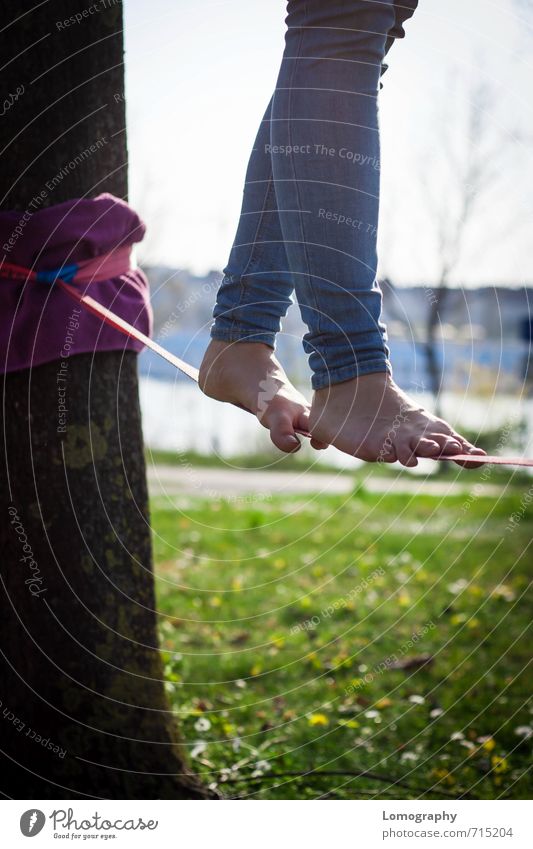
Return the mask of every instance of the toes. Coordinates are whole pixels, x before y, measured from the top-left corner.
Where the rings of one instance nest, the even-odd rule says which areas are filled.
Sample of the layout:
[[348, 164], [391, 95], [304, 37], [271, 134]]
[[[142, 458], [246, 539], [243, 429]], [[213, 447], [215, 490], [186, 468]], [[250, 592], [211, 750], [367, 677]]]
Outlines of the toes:
[[428, 458], [440, 455], [442, 452], [440, 444], [436, 440], [423, 437], [425, 438], [415, 438], [410, 441], [410, 446], [411, 450], [416, 456]]
[[463, 453], [463, 446], [460, 441], [452, 436], [449, 436], [445, 434], [432, 433], [429, 439], [433, 440], [439, 444], [441, 454], [450, 455]]
[[[296, 424], [296, 428], [300, 431], [304, 431], [308, 436], [310, 431], [309, 416], [309, 410], [301, 413], [298, 418]], [[311, 437], [310, 443], [312, 448], [316, 450], [323, 450], [328, 447], [328, 443], [319, 440], [313, 437]]]
[[389, 441], [385, 443], [377, 454], [377, 462], [389, 463], [393, 463], [397, 462], [398, 458], [395, 445]]
[[[473, 445], [466, 440], [462, 439], [462, 449], [461, 453], [474, 455], [477, 456], [486, 456], [486, 451]], [[470, 463], [467, 461], [454, 461], [458, 465], [464, 468], [468, 469], [481, 468], [484, 464], [477, 462]]]
[[401, 464], [407, 467], [415, 467], [418, 465], [418, 461], [413, 450], [408, 443], [400, 442], [395, 445], [396, 452], [398, 460]]
[[[459, 434], [451, 429], [449, 435], [439, 434], [432, 434], [433, 439], [438, 442], [440, 446], [440, 455], [471, 454], [478, 456], [486, 455], [485, 451], [475, 446], [465, 439]], [[466, 469], [480, 468], [482, 464], [478, 463], [472, 463], [462, 460], [458, 460], [454, 463]], [[433, 454], [431, 456], [437, 456]]]
[[293, 453], [297, 451], [301, 448], [301, 444], [295, 433], [291, 418], [287, 413], [280, 412], [270, 416], [267, 424], [264, 420], [263, 423], [270, 429], [270, 437], [275, 446], [285, 453]]
[[462, 453], [466, 453], [478, 455], [486, 455], [486, 451], [474, 445], [464, 438], [459, 435], [454, 433], [454, 437], [458, 439], [461, 444], [463, 449]]
[[[486, 452], [482, 449], [476, 448], [475, 446], [471, 446], [470, 443], [464, 443], [461, 453], [466, 454], [470, 454], [476, 456], [486, 456]], [[476, 462], [469, 462], [465, 460], [456, 460], [455, 463], [460, 466], [467, 469], [478, 469], [485, 465], [484, 463]]]
[[292, 433], [284, 433], [271, 430], [270, 435], [273, 444], [282, 451], [286, 453], [294, 453], [301, 449], [301, 444], [297, 437]]
[[[487, 453], [482, 449], [480, 449], [470, 443], [452, 430], [452, 434], [447, 440], [446, 444], [442, 445], [442, 455], [465, 454], [473, 454], [477, 456], [485, 455]], [[482, 464], [478, 463], [472, 463], [462, 460], [455, 461], [455, 463], [460, 466], [467, 469], [480, 468]]]
[[[439, 442], [441, 446], [441, 454], [445, 455], [462, 454], [472, 454], [478, 456], [486, 455], [485, 451], [477, 447], [471, 443], [450, 427], [448, 433], [444, 434], [431, 434], [432, 438]], [[482, 464], [478, 463], [470, 463], [467, 461], [459, 461], [454, 461], [458, 465], [465, 468], [480, 468]], [[446, 426], [447, 430], [449, 426], [444, 423]]]
[[487, 452], [483, 449], [475, 446], [465, 441], [463, 445], [465, 453], [473, 454], [480, 456], [486, 456]]

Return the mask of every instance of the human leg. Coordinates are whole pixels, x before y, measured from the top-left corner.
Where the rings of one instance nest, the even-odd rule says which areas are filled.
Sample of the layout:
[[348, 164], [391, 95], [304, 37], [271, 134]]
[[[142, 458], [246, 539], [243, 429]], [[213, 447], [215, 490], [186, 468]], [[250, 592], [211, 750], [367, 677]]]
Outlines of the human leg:
[[[376, 280], [376, 243], [379, 196], [379, 135], [377, 95], [384, 56], [395, 38], [403, 36], [403, 23], [415, 8], [416, 0], [322, 4], [319, 0], [289, 0], [286, 45], [276, 91], [260, 131], [250, 163], [239, 230], [215, 310], [212, 342], [201, 370], [201, 385], [211, 396], [240, 403], [260, 415], [259, 403], [270, 393], [276, 404], [268, 404], [261, 421], [269, 427], [268, 416], [276, 406], [284, 421], [283, 447], [296, 444], [290, 430], [308, 420], [304, 399], [281, 391], [289, 385], [271, 351], [280, 320], [289, 303], [293, 280], [302, 314], [310, 330], [303, 341], [310, 358], [316, 392], [311, 420], [316, 447], [327, 442], [366, 460], [382, 459], [416, 465], [414, 454], [425, 456], [471, 450], [473, 446], [402, 393], [391, 379], [385, 328], [380, 319], [381, 295]], [[243, 341], [263, 344], [248, 344], [245, 357], [241, 346]]]
[[416, 465], [416, 457], [475, 450], [445, 422], [431, 415], [406, 395], [392, 381], [385, 327], [381, 321], [381, 293], [376, 280], [377, 262], [376, 244], [380, 188], [380, 163], [378, 93], [384, 58], [395, 38], [403, 36], [403, 23], [414, 10], [416, 3], [373, 2], [323, 3], [318, 0], [290, 0], [288, 7], [286, 47], [272, 108], [272, 166], [281, 227], [303, 318], [309, 329], [303, 341], [312, 367], [315, 392], [309, 426], [315, 438], [366, 460], [400, 461], [406, 465]]
[[200, 371], [200, 387], [211, 397], [243, 406], [257, 415], [262, 424], [269, 429], [273, 443], [283, 451], [290, 452], [298, 449], [300, 444], [294, 429], [307, 429], [309, 404], [291, 384], [274, 354], [275, 337], [290, 303], [293, 286], [278, 214], [271, 167], [270, 142], [271, 104], [269, 104], [258, 132], [247, 170], [241, 214], [235, 239], [217, 298], [211, 332], [212, 340], [205, 354]]

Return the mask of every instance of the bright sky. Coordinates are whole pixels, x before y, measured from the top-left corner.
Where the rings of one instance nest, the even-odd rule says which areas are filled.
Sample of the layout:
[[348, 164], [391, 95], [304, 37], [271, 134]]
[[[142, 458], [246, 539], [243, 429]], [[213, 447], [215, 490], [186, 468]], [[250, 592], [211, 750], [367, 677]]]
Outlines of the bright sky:
[[[469, 92], [479, 81], [489, 85], [492, 101], [485, 114], [489, 128], [486, 147], [495, 158], [495, 185], [480, 197], [458, 274], [464, 284], [507, 282], [522, 284], [533, 281], [531, 230], [533, 218], [533, 53], [533, 11], [528, 13], [526, 0], [420, 0], [419, 9], [406, 25], [407, 37], [393, 46], [381, 96], [382, 156], [382, 210], [380, 233], [382, 271], [400, 283], [431, 281], [436, 271], [435, 226], [427, 196], [441, 213], [452, 207], [455, 182], [440, 153], [445, 124], [455, 138], [462, 139], [461, 122]], [[131, 200], [150, 226], [145, 258], [200, 272], [225, 266], [239, 214], [245, 167], [260, 119], [274, 87], [283, 47], [285, 4], [280, 0], [126, 0], [126, 52]]]

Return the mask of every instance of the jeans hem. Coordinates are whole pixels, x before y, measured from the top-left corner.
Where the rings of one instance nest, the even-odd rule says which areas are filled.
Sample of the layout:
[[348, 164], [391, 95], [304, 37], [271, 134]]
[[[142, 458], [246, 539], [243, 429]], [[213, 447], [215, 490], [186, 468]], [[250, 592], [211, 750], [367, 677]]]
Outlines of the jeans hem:
[[216, 340], [228, 342], [258, 342], [266, 344], [273, 349], [275, 349], [275, 333], [270, 333], [266, 331], [262, 331], [227, 329], [222, 329], [213, 327], [210, 332], [211, 338]]
[[356, 363], [337, 369], [332, 369], [325, 372], [315, 373], [312, 378], [312, 386], [313, 390], [317, 390], [327, 388], [332, 385], [347, 381], [367, 374], [385, 372], [392, 375], [392, 367], [389, 359], [378, 358], [358, 364]]

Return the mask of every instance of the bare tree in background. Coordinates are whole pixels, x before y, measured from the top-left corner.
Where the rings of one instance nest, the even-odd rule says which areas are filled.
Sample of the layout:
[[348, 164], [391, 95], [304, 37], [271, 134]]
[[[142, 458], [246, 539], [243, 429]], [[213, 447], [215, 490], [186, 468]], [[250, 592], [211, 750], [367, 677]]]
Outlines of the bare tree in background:
[[139, 265], [143, 267], [148, 267], [159, 264], [161, 260], [166, 224], [171, 212], [156, 177], [149, 168], [145, 167], [137, 181], [136, 190], [133, 205], [136, 211], [147, 225], [146, 235], [141, 243], [137, 246], [136, 254]]
[[[483, 208], [503, 187], [503, 182], [510, 177], [509, 154], [517, 145], [520, 136], [502, 132], [495, 128], [492, 110], [496, 95], [487, 84], [479, 83], [472, 85], [464, 98], [464, 107], [460, 106], [460, 90], [465, 84], [460, 79], [450, 81], [443, 117], [436, 125], [438, 135], [421, 169], [422, 191], [431, 227], [435, 235], [436, 273], [433, 287], [425, 287], [428, 305], [423, 337], [418, 339], [424, 348], [430, 389], [435, 399], [435, 411], [440, 414], [439, 397], [443, 381], [443, 370], [439, 356], [439, 330], [443, 322], [451, 285], [455, 282], [462, 263], [467, 259], [475, 264], [490, 247], [491, 227], [485, 228], [487, 236], [473, 238], [472, 225], [482, 213], [485, 221], [491, 214]], [[502, 220], [498, 220], [498, 233], [501, 239], [517, 228], [518, 217], [509, 203]]]

